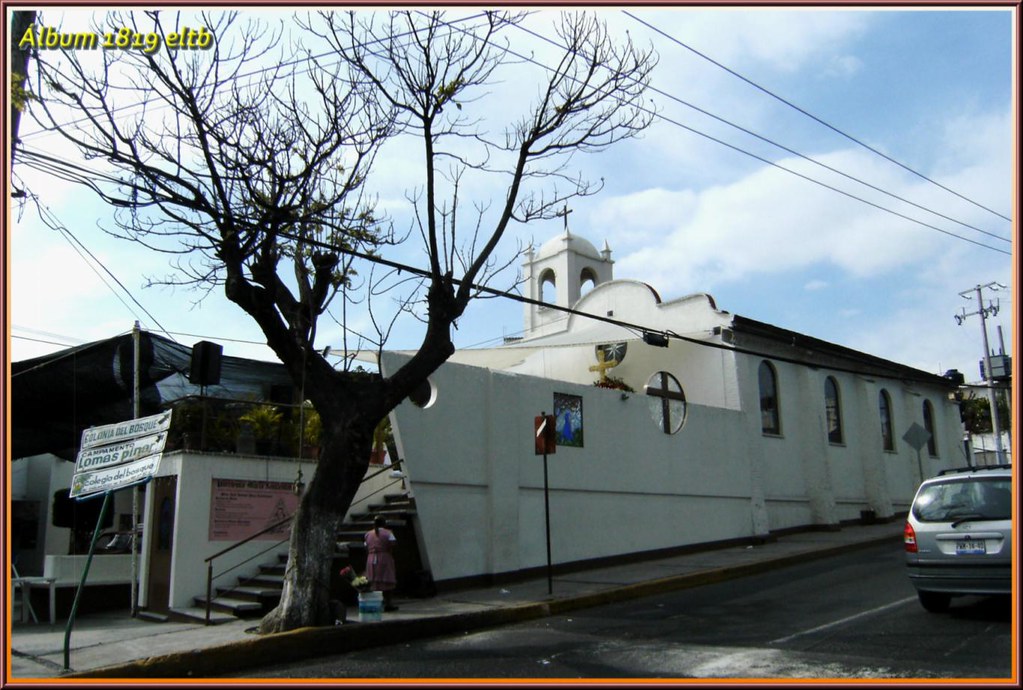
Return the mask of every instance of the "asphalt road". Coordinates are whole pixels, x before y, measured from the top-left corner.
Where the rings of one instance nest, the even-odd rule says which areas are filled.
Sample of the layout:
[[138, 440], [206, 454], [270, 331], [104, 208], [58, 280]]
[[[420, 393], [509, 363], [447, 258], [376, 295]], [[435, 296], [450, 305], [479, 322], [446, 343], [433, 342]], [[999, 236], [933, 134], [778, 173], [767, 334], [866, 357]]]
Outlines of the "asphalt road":
[[380, 678], [403, 679], [463, 678], [527, 679], [728, 678], [902, 679], [907, 678], [1002, 679], [1011, 676], [1011, 602], [1006, 598], [968, 597], [954, 600], [950, 613], [937, 615], [923, 611], [905, 575], [901, 551], [885, 545], [834, 558], [713, 585], [594, 608], [507, 627], [380, 648], [254, 670], [236, 678]]

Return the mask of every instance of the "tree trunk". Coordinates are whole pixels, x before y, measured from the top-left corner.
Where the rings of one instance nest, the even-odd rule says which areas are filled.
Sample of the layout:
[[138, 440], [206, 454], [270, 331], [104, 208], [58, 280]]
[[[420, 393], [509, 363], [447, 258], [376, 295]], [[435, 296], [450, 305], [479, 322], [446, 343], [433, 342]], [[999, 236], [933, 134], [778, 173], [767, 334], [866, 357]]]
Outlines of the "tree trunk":
[[302, 499], [292, 525], [287, 566], [280, 603], [262, 619], [259, 628], [260, 633], [280, 632], [306, 626], [331, 625], [335, 618], [330, 606], [330, 586], [337, 533], [365, 474], [372, 446], [373, 424], [367, 422], [331, 433], [327, 431], [316, 470]]

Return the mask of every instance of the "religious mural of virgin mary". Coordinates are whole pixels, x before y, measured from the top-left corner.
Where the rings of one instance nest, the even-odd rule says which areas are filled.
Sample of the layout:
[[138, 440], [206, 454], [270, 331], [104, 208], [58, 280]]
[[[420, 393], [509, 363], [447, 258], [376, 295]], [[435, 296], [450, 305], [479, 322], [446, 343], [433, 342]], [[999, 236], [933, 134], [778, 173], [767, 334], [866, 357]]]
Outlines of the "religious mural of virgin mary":
[[556, 444], [564, 446], [583, 447], [583, 432], [582, 397], [558, 393], [554, 393], [554, 413], [556, 425]]

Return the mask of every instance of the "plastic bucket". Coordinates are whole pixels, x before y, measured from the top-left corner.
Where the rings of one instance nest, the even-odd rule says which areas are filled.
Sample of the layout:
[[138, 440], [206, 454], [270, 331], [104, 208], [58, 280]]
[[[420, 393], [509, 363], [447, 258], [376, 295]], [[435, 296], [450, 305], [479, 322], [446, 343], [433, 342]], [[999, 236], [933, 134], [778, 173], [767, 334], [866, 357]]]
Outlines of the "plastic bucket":
[[382, 620], [383, 605], [383, 593], [378, 591], [366, 592], [358, 594], [359, 618], [359, 622], [373, 622]]

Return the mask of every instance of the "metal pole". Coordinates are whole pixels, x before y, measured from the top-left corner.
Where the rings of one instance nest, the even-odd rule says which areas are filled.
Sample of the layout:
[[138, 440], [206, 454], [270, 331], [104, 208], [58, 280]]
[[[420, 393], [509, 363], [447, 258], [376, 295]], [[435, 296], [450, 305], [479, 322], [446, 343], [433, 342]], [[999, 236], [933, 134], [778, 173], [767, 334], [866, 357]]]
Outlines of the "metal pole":
[[213, 575], [212, 573], [213, 567], [213, 563], [211, 559], [208, 564], [206, 590], [205, 613], [205, 625], [210, 626], [211, 608], [212, 584]]
[[543, 454], [544, 463], [544, 496], [545, 506], [546, 540], [547, 570], [548, 590], [548, 594], [552, 595], [553, 591], [552, 578], [551, 540], [550, 533], [549, 497], [548, 482], [548, 473], [547, 452]]
[[[130, 609], [132, 617], [137, 617], [138, 611], [138, 580], [139, 568], [136, 538], [138, 526], [139, 488], [136, 486], [132, 488], [132, 514], [131, 519], [132, 531], [129, 543], [131, 551], [131, 578]], [[140, 324], [136, 319], [132, 332], [134, 363], [133, 390], [133, 418], [137, 420], [140, 416]]]
[[65, 628], [64, 645], [64, 671], [70, 670], [69, 660], [70, 654], [70, 637], [77, 610], [91, 564], [100, 531], [100, 527], [103, 523], [108, 507], [112, 493], [108, 490], [104, 496], [99, 516], [92, 537], [90, 547], [83, 571], [82, 577], [74, 599], [68, 621]]
[[985, 378], [990, 408], [995, 445], [996, 464], [1004, 464], [1004, 453], [1001, 438], [1000, 422], [998, 416], [997, 402], [992, 375], [989, 346], [986, 325], [986, 311], [983, 306], [981, 292], [982, 288], [979, 284], [976, 288], [983, 339], [985, 367]]

